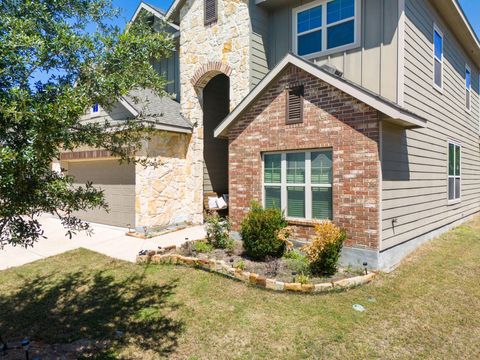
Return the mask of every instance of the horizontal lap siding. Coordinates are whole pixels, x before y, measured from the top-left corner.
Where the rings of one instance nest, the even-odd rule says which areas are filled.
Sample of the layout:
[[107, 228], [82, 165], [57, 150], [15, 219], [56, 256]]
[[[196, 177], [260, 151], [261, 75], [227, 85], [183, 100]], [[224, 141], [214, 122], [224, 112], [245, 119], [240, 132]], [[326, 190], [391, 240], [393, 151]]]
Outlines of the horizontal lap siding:
[[249, 12], [250, 11], [251, 26], [250, 49], [250, 67], [251, 71], [250, 76], [250, 84], [251, 88], [255, 87], [269, 71], [268, 56], [268, 23], [269, 19], [268, 14], [265, 10], [256, 6], [254, 2], [250, 2]]
[[[382, 225], [382, 249], [386, 249], [434, 230], [479, 211], [480, 207], [480, 180], [479, 125], [478, 71], [471, 63], [472, 77], [472, 110], [469, 114], [465, 109], [464, 80], [465, 62], [469, 62], [464, 52], [456, 40], [435, 14], [428, 2], [420, 0], [406, 0], [405, 51], [405, 107], [428, 119], [427, 129], [413, 130], [402, 130], [391, 125], [383, 125], [383, 141], [382, 154], [383, 158]], [[449, 139], [459, 141], [462, 146], [462, 202], [451, 205], [447, 205], [447, 168], [448, 164], [447, 143]], [[433, 71], [432, 46], [433, 28], [434, 21], [444, 33], [444, 90], [443, 94], [434, 89], [432, 83]]]

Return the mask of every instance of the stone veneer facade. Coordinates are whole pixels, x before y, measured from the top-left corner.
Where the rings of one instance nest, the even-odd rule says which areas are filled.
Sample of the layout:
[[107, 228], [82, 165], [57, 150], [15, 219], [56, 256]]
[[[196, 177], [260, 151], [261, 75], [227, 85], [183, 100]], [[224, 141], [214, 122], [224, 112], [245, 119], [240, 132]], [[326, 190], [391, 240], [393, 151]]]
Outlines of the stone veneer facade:
[[188, 190], [184, 204], [184, 212], [191, 214], [193, 222], [201, 222], [203, 218], [203, 125], [202, 90], [211, 78], [221, 73], [230, 77], [230, 108], [232, 109], [249, 93], [249, 53], [250, 23], [248, 7], [248, 0], [226, 0], [218, 2], [218, 21], [209, 25], [204, 25], [203, 12], [203, 0], [187, 0], [180, 10], [180, 33], [181, 31], [179, 54], [181, 72], [180, 77], [182, 115], [195, 125], [186, 156], [186, 164], [191, 170], [185, 179]]
[[191, 192], [189, 188], [193, 173], [192, 164], [188, 162], [187, 157], [188, 146], [191, 141], [191, 135], [187, 134], [168, 132], [161, 132], [145, 143], [139, 157], [147, 157], [158, 162], [157, 166], [150, 166], [146, 167], [137, 163], [135, 169], [136, 174], [135, 199], [136, 228], [159, 226], [164, 226], [177, 223], [194, 222], [201, 221], [192, 215], [193, 211]]
[[[333, 221], [348, 231], [348, 239], [345, 245], [373, 249], [379, 249], [380, 184], [379, 139], [379, 116], [377, 111], [315, 77], [291, 65], [243, 115], [229, 130], [230, 217], [236, 230], [248, 210], [251, 200], [262, 201], [263, 194], [262, 183], [262, 152], [308, 149], [329, 148], [333, 149]], [[299, 83], [305, 86], [304, 115], [304, 122], [300, 124], [285, 125], [286, 101], [286, 86]], [[312, 223], [296, 221], [293, 224], [296, 239], [306, 239], [313, 234]]]

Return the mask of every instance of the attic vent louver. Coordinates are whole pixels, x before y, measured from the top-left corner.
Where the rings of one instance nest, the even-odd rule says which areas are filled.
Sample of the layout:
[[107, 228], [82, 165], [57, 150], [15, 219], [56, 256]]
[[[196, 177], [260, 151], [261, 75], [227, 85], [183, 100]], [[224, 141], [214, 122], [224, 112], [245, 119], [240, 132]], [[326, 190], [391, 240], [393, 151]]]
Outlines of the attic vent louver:
[[329, 64], [325, 64], [320, 67], [320, 68], [325, 71], [335, 76], [339, 77], [343, 77], [343, 73], [334, 66]]
[[217, 21], [217, 16], [218, 18], [217, 11], [217, 0], [204, 0], [204, 21], [205, 25], [207, 25]]
[[286, 89], [287, 93], [286, 106], [286, 118], [285, 123], [288, 124], [303, 123], [303, 107], [304, 89], [304, 85], [296, 85], [298, 86], [293, 86]]

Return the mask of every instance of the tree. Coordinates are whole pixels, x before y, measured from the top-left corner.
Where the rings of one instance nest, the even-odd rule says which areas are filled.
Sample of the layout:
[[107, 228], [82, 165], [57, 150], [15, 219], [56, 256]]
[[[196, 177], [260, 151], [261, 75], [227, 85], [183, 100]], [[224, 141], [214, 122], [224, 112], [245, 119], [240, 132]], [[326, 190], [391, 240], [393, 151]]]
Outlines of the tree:
[[[150, 60], [169, 56], [174, 47], [172, 37], [165, 31], [154, 31], [149, 17], [145, 14], [123, 32], [110, 21], [119, 16], [119, 11], [113, 7], [110, 0], [1, 0], [0, 5], [0, 248], [7, 244], [31, 246], [42, 236], [42, 227], [37, 218], [42, 213], [57, 214], [70, 235], [76, 231], [88, 229], [88, 225], [73, 215], [75, 211], [107, 206], [102, 193], [90, 184], [75, 188], [71, 177], [52, 171], [52, 160], [58, 159], [61, 151], [72, 150], [82, 145], [108, 150], [123, 161], [137, 161], [134, 156], [141, 146], [142, 139], [149, 136], [152, 130], [137, 119], [127, 121], [113, 129], [109, 123], [86, 124], [80, 118], [90, 106], [97, 103], [108, 109], [122, 96], [136, 88], [148, 88], [165, 97], [165, 80], [154, 71]], [[40, 73], [46, 80], [36, 81]]]

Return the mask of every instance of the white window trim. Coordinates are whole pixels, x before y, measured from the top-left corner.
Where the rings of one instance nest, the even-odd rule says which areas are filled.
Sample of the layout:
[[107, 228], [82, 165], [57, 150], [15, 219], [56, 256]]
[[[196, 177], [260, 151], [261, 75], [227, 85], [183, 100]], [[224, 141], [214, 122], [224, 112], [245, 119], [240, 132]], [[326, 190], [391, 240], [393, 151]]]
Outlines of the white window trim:
[[[459, 203], [462, 199], [462, 168], [463, 170], [462, 162], [463, 158], [462, 151], [462, 145], [458, 142], [454, 140], [448, 140], [447, 143], [447, 204], [450, 205]], [[458, 176], [452, 175], [449, 174], [449, 152], [450, 144], [455, 145], [453, 146], [458, 146], [460, 150], [460, 173]], [[458, 178], [460, 181], [459, 187], [459, 191], [460, 193], [458, 198], [450, 199], [449, 198], [449, 179], [451, 178]], [[456, 156], [454, 156], [454, 168], [455, 170], [455, 166]], [[454, 189], [455, 187], [455, 181], [454, 183]]]
[[[262, 153], [262, 205], [265, 209], [266, 204], [265, 199], [265, 187], [280, 187], [281, 191], [281, 209], [285, 214], [287, 220], [296, 221], [310, 221], [323, 220], [321, 219], [312, 219], [312, 188], [333, 188], [333, 182], [329, 184], [311, 184], [311, 153], [314, 152], [329, 151], [333, 152], [332, 148], [321, 148], [319, 149], [298, 150], [286, 151], [271, 151]], [[287, 183], [287, 164], [286, 155], [292, 153], [305, 153], [305, 183], [298, 184], [294, 183]], [[287, 187], [305, 187], [305, 218], [289, 217], [287, 214]], [[276, 154], [281, 154], [281, 183], [265, 183], [264, 179], [265, 159], [265, 155], [273, 155]], [[333, 193], [332, 196], [332, 216], [334, 207], [333, 200]]]
[[[472, 105], [472, 96], [471, 92], [472, 88], [472, 72], [470, 66], [467, 64], [465, 64], [465, 108], [468, 113], [472, 112], [471, 111]], [[467, 89], [466, 82], [466, 78], [467, 70], [470, 74], [470, 84], [468, 88]], [[467, 108], [467, 93], [468, 91], [469, 101], [469, 105]]]
[[[293, 28], [293, 50], [295, 54], [298, 54], [298, 38], [299, 34], [297, 32], [298, 27], [297, 24], [297, 14], [301, 12], [317, 6], [322, 5], [322, 26], [313, 30], [300, 33], [300, 35], [308, 34], [310, 32], [322, 30], [322, 50], [311, 54], [303, 55], [301, 56], [307, 59], [311, 59], [332, 54], [335, 53], [349, 50], [360, 46], [361, 28], [361, 0], [354, 0], [355, 6], [355, 13], [354, 17], [343, 19], [334, 23], [327, 24], [327, 11], [326, 9], [327, 3], [334, 0], [317, 0], [310, 3], [294, 8], [292, 12], [293, 22], [292, 20]], [[355, 21], [354, 42], [350, 44], [343, 45], [332, 49], [327, 49], [327, 28], [336, 25], [353, 20]]]
[[[433, 62], [433, 70], [432, 75], [433, 73], [432, 79], [433, 87], [437, 90], [443, 94], [444, 76], [444, 37], [443, 33], [437, 25], [435, 22], [433, 25], [433, 40], [432, 38], [433, 48], [432, 56]], [[442, 40], [442, 50], [441, 59], [438, 59], [435, 54], [435, 32], [437, 32], [440, 36]], [[435, 82], [435, 59], [436, 59], [440, 60], [441, 68], [441, 86], [438, 86]]]

